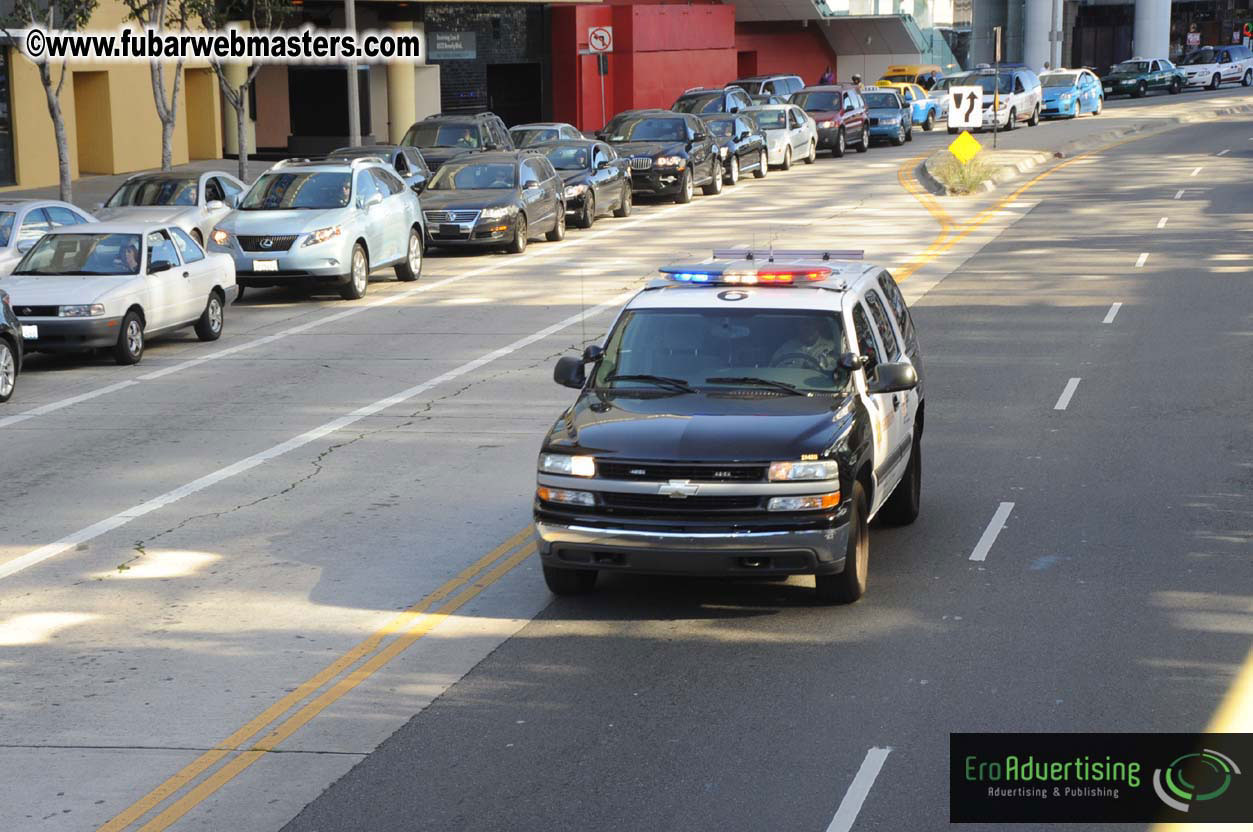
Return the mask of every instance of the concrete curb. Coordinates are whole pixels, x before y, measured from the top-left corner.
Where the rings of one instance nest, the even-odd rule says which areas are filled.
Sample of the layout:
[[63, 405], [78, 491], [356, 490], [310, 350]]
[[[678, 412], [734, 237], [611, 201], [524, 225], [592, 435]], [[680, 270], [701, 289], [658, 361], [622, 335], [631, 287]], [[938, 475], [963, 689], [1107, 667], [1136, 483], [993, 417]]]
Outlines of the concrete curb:
[[1137, 134], [1156, 134], [1190, 124], [1206, 122], [1218, 117], [1253, 113], [1253, 103], [1205, 109], [1183, 115], [1145, 121], [1105, 131], [1066, 143], [1057, 150], [1040, 152], [1015, 164], [999, 165], [995, 173], [970, 194], [953, 194], [931, 172], [931, 166], [947, 153], [947, 149], [938, 151], [918, 165], [914, 173], [917, 180], [928, 192], [938, 196], [968, 196], [993, 192], [999, 186], [1015, 179], [1022, 174], [1054, 160], [1069, 158]]

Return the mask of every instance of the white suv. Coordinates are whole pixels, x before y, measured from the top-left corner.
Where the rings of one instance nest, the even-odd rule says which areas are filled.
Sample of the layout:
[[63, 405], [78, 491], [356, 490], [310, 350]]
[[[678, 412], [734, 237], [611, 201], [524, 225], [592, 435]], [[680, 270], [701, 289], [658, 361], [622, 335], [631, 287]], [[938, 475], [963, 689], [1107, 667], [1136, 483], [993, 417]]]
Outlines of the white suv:
[[1217, 89], [1224, 83], [1240, 83], [1246, 87], [1253, 85], [1253, 54], [1248, 47], [1241, 45], [1218, 47], [1204, 46], [1186, 56], [1179, 65], [1187, 75], [1187, 86], [1201, 86], [1211, 89]]

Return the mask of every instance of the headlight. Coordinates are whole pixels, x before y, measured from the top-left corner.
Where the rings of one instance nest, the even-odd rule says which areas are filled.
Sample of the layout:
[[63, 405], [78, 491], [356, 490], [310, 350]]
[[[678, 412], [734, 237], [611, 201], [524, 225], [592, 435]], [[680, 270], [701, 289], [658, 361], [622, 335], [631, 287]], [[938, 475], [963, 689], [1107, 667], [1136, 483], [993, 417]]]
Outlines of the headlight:
[[592, 507], [596, 505], [594, 496], [591, 492], [552, 488], [540, 486], [537, 490], [537, 496], [544, 501]]
[[578, 185], [566, 186], [564, 192], [565, 197], [567, 200], [576, 198], [584, 194], [588, 190], [588, 186], [585, 184], [576, 184]]
[[719, 148], [719, 154], [722, 159], [726, 159], [728, 152], [728, 148], [724, 146]]
[[513, 214], [515, 210], [513, 206], [501, 206], [499, 207], [487, 208], [481, 211], [480, 216], [480, 220], [498, 220], [509, 216]]
[[1073, 99], [1073, 95], [1070, 93], [1065, 93], [1060, 96], [1060, 100], [1062, 104], [1069, 104]]
[[305, 246], [309, 246], [319, 244], [339, 236], [341, 233], [341, 226], [334, 226], [316, 230], [310, 234], [303, 244]]
[[835, 122], [832, 120], [825, 120], [818, 123], [817, 127], [825, 129], [833, 128], [835, 126]]
[[901, 116], [886, 116], [881, 119], [881, 123], [892, 124], [898, 124], [901, 120]]
[[828, 494], [805, 496], [788, 496], [771, 498], [767, 504], [767, 511], [786, 512], [830, 509], [838, 507], [840, 500], [840, 492], [836, 491]]
[[787, 461], [771, 463], [768, 476], [769, 481], [800, 481], [831, 480], [838, 479], [838, 462], [831, 460], [822, 461], [807, 461], [793, 462]]
[[576, 456], [548, 453], [542, 453], [539, 458], [539, 468], [541, 472], [580, 477], [594, 477], [596, 471], [594, 458], [590, 456]]
[[231, 236], [226, 230], [216, 229], [211, 234], [211, 240], [216, 244], [225, 246], [229, 244]]
[[101, 316], [105, 314], [105, 307], [101, 304], [93, 304], [89, 305], [69, 305], [59, 307], [59, 317], [90, 317]]
[[675, 155], [673, 156], [663, 156], [657, 157], [654, 161], [655, 166], [662, 167], [674, 167], [683, 168], [686, 164], [686, 160], [680, 156]]

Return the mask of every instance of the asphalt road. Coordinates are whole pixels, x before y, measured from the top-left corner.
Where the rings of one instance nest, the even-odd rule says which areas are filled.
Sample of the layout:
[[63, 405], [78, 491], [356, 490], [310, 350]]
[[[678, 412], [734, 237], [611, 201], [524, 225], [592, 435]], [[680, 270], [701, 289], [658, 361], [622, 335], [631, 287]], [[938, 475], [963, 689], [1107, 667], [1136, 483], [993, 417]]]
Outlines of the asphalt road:
[[[1191, 730], [1205, 727], [1249, 649], [1250, 342], [1248, 177], [1253, 121], [1239, 116], [1144, 138], [1078, 160], [982, 218], [979, 229], [926, 263], [916, 259], [941, 230], [936, 216], [900, 187], [901, 166], [949, 137], [919, 134], [911, 145], [779, 172], [685, 207], [653, 205], [519, 256], [432, 257], [417, 288], [380, 280], [358, 304], [251, 290], [215, 346], [182, 337], [158, 343], [133, 371], [83, 359], [35, 357], [1, 420], [6, 491], [0, 525], [0, 642], [6, 677], [0, 704], [0, 829], [277, 830], [552, 829], [937, 829], [947, 825], [947, 733], [958, 730]], [[814, 607], [806, 584], [616, 578], [591, 598], [550, 602], [525, 544], [536, 442], [570, 395], [548, 379], [555, 357], [599, 336], [612, 309], [660, 263], [726, 244], [775, 241], [778, 246], [857, 245], [907, 278], [929, 370], [923, 516], [910, 528], [873, 531], [870, 594], [851, 608]], [[1081, 139], [1133, 117], [1114, 107], [1104, 117], [1010, 133], [1024, 147]], [[882, 763], [851, 828], [831, 825], [867, 755]], [[1014, 505], [982, 563], [969, 558], [1001, 503]], [[1155, 98], [1126, 107], [1151, 120], [1180, 108], [1180, 99]], [[943, 201], [958, 223], [993, 203]], [[387, 622], [434, 593], [433, 616]], [[1244, 92], [1184, 96], [1249, 103]], [[495, 571], [472, 571], [482, 555], [495, 553]]]

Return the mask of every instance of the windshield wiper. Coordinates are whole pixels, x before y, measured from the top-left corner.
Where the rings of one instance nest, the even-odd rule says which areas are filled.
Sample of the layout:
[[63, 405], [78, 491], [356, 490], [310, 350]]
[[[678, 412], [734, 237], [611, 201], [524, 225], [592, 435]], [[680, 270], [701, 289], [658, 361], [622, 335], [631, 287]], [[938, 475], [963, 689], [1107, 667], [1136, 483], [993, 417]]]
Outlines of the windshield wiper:
[[627, 381], [650, 382], [660, 387], [664, 387], [686, 393], [693, 393], [698, 392], [683, 379], [649, 374], [611, 374], [605, 378], [606, 382], [621, 381]]
[[809, 397], [814, 394], [802, 390], [791, 384], [780, 381], [758, 377], [746, 376], [735, 376], [731, 377], [711, 377], [704, 380], [708, 384], [734, 384], [771, 387], [786, 392], [790, 394]]

